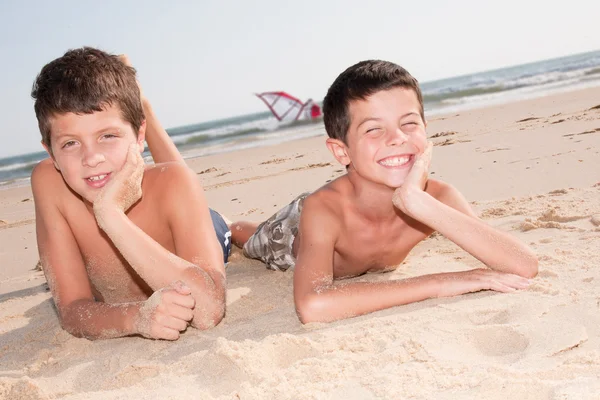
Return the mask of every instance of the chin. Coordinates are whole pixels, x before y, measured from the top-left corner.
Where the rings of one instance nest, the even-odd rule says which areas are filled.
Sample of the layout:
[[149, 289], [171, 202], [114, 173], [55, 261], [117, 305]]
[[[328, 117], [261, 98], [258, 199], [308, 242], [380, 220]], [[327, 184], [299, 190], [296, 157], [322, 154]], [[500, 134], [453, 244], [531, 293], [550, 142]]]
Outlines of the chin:
[[89, 204], [93, 204], [96, 198], [97, 198], [97, 194], [96, 193], [82, 192], [84, 193], [79, 193], [80, 196], [84, 202]]
[[400, 178], [392, 179], [390, 179], [385, 180], [384, 183], [387, 186], [393, 189], [395, 189], [402, 186], [403, 185], [405, 181], [404, 177]]

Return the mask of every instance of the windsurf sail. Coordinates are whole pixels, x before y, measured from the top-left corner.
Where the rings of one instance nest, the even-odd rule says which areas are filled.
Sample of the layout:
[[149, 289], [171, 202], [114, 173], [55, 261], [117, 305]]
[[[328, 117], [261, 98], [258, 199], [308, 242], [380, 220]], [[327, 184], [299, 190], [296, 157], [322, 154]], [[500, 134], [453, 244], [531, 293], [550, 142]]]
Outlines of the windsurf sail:
[[264, 102], [279, 122], [290, 122], [298, 120], [311, 119], [317, 118], [322, 115], [320, 107], [310, 99], [304, 103], [295, 97], [285, 92], [280, 91], [276, 92], [268, 92], [258, 93], [255, 95]]

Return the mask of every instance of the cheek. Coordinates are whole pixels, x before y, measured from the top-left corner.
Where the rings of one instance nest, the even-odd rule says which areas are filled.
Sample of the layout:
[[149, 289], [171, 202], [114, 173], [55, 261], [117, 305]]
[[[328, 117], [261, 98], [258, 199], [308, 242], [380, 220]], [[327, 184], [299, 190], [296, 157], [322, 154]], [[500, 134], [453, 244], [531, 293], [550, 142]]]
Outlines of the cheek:
[[414, 142], [415, 144], [418, 148], [421, 153], [425, 150], [427, 143], [427, 138], [426, 133], [427, 132], [424, 131], [420, 132], [414, 136]]
[[105, 149], [105, 157], [110, 160], [110, 162], [114, 168], [119, 171], [122, 169], [126, 162], [129, 143], [125, 145], [117, 146], [110, 148]]
[[350, 152], [351, 162], [355, 165], [361, 165], [370, 163], [376, 156], [376, 152], [377, 148], [365, 142], [356, 147], [361, 150]]

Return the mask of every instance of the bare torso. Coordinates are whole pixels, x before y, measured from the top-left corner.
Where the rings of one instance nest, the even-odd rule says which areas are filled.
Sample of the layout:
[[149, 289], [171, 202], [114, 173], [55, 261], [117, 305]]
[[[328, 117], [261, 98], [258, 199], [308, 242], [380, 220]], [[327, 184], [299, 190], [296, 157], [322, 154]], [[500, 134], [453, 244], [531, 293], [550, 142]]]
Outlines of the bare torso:
[[[313, 194], [319, 196], [322, 202], [331, 205], [331, 209], [340, 225], [339, 234], [335, 241], [333, 261], [333, 275], [334, 279], [356, 276], [371, 272], [380, 272], [392, 270], [398, 266], [418, 243], [433, 233], [432, 229], [395, 209], [395, 215], [390, 214], [384, 218], [376, 218], [362, 213], [351, 190], [349, 181], [342, 177], [325, 186]], [[440, 181], [430, 180], [426, 189], [428, 193], [436, 198], [441, 186]], [[296, 255], [302, 239], [300, 234], [294, 242], [294, 254]]]
[[[99, 228], [90, 205], [85, 203], [82, 199], [68, 188], [57, 171], [47, 170], [47, 178], [54, 183], [46, 188], [56, 192], [56, 198], [60, 199], [57, 205], [68, 223], [80, 252], [90, 281], [92, 292], [97, 300], [109, 303], [118, 303], [145, 300], [152, 294], [152, 290], [137, 274], [122, 256], [105, 233]], [[127, 213], [128, 218], [143, 231], [169, 251], [174, 252], [173, 237], [164, 217], [156, 211], [156, 202], [160, 200], [159, 180], [160, 169], [150, 168], [145, 172], [142, 188], [144, 194], [141, 200], [132, 207]]]

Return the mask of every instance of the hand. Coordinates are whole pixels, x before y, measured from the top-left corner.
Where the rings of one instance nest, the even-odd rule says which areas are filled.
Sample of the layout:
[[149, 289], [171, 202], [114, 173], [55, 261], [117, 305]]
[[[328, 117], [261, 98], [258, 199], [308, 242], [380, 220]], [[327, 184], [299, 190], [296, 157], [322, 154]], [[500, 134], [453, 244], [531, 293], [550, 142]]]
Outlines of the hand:
[[466, 271], [451, 273], [444, 273], [438, 275], [441, 285], [437, 297], [449, 297], [484, 290], [492, 290], [505, 293], [514, 291], [518, 289], [525, 289], [531, 284], [529, 280], [518, 275], [507, 273], [486, 269], [476, 269]]
[[115, 210], [125, 212], [142, 197], [142, 192], [141, 185], [145, 166], [144, 161], [139, 151], [137, 143], [133, 143], [129, 146], [126, 160], [122, 169], [114, 174], [106, 185], [102, 189], [94, 201], [93, 208], [99, 224], [102, 228], [101, 217], [104, 212]]
[[152, 294], [150, 298], [146, 300], [140, 309], [138, 317], [135, 323], [135, 328], [138, 333], [145, 337], [155, 339], [177, 340], [180, 336], [180, 332], [186, 330], [189, 323], [193, 317], [193, 310], [195, 305], [195, 301], [191, 294], [191, 289], [181, 281], [177, 281], [169, 287], [161, 289]]
[[[127, 66], [133, 68], [133, 66], [130, 59], [129, 58], [126, 54], [122, 54], [118, 56], [118, 57], [121, 62]], [[140, 99], [143, 105], [146, 99], [143, 93], [143, 91], [140, 82], [136, 79], [137, 85], [139, 89], [140, 93]]]
[[416, 201], [418, 201], [413, 194], [424, 191], [428, 178], [429, 167], [431, 162], [433, 144], [429, 140], [423, 153], [417, 155], [415, 161], [403, 183], [400, 187], [395, 190], [392, 201], [395, 206], [408, 215], [412, 204]]

